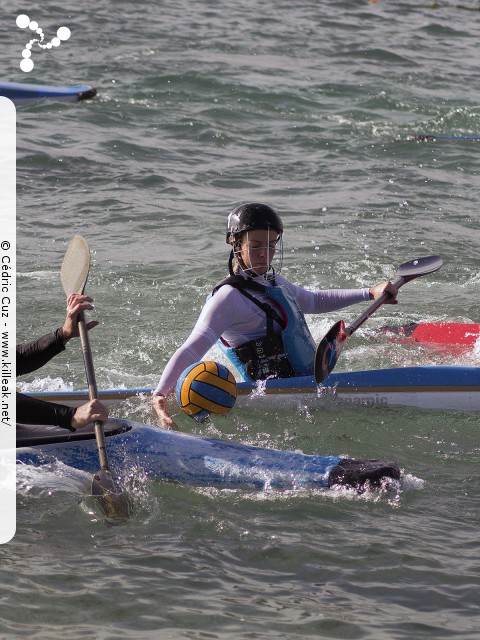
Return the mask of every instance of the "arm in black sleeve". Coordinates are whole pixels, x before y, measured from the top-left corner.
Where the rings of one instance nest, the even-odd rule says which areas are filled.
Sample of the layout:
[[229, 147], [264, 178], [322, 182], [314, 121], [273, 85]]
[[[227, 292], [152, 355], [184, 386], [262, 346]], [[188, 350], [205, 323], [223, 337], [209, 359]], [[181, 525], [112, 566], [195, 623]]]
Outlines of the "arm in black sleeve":
[[19, 423], [54, 425], [74, 431], [71, 425], [73, 416], [75, 412], [75, 408], [43, 401], [17, 392], [16, 399], [16, 418]]
[[62, 329], [60, 328], [55, 331], [48, 334], [37, 340], [32, 341], [28, 343], [17, 345], [16, 350], [16, 359], [17, 375], [22, 375], [36, 370], [40, 368], [56, 355], [65, 349]]

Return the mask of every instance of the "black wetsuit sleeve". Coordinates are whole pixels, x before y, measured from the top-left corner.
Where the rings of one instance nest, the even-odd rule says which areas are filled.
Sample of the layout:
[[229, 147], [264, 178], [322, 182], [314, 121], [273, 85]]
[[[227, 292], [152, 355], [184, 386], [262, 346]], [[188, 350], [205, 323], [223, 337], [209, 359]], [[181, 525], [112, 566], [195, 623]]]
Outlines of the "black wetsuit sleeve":
[[39, 339], [23, 344], [16, 345], [16, 361], [17, 375], [24, 375], [40, 368], [56, 355], [65, 349], [63, 338], [62, 329], [60, 328], [55, 331], [48, 334]]
[[[64, 405], [60, 405], [39, 400], [17, 392], [16, 400], [17, 416], [17, 422], [32, 424], [49, 424], [59, 426], [73, 431], [71, 424], [75, 409]], [[65, 349], [63, 338], [62, 329], [60, 328], [32, 342], [16, 345], [16, 359], [17, 375], [24, 375], [40, 368], [56, 355]]]
[[71, 425], [72, 419], [75, 412], [75, 408], [43, 401], [17, 392], [16, 397], [16, 418], [17, 422], [31, 424], [37, 424], [54, 425], [74, 431]]

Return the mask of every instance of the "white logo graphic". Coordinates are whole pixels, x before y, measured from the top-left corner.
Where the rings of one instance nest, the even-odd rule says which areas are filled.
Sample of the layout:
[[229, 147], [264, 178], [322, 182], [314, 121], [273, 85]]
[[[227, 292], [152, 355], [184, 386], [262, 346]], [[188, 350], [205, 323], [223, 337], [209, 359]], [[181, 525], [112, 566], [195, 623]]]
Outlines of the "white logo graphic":
[[62, 41], [68, 40], [71, 34], [70, 28], [63, 26], [58, 29], [56, 36], [51, 39], [50, 42], [44, 43], [45, 37], [42, 29], [36, 21], [31, 21], [27, 15], [22, 14], [17, 17], [16, 21], [17, 27], [24, 29], [28, 28], [32, 31], [36, 33], [38, 37], [32, 38], [25, 46], [25, 48], [22, 52], [22, 60], [20, 63], [21, 70], [25, 72], [29, 72], [33, 69], [34, 65], [32, 58], [32, 48], [35, 43], [42, 49], [50, 49], [53, 47], [58, 47]]

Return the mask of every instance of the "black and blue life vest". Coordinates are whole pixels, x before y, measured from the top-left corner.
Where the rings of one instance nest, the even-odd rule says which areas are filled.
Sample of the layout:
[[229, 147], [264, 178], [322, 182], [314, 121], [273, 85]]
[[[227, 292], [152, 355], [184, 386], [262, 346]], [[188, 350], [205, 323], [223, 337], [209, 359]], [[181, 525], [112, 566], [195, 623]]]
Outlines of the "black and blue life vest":
[[[265, 312], [267, 321], [267, 329], [265, 337], [252, 340], [237, 347], [231, 347], [222, 337], [217, 343], [238, 371], [244, 380], [262, 380], [273, 377], [283, 378], [313, 375], [313, 370], [316, 345], [307, 325], [303, 314], [294, 295], [284, 285], [277, 285], [273, 280], [269, 286], [264, 286], [250, 279], [246, 279], [240, 275], [233, 275], [218, 283], [213, 290], [212, 295], [222, 286], [231, 285]], [[255, 297], [255, 292], [265, 294], [276, 303], [275, 307]], [[282, 328], [280, 332], [274, 332], [274, 321]]]

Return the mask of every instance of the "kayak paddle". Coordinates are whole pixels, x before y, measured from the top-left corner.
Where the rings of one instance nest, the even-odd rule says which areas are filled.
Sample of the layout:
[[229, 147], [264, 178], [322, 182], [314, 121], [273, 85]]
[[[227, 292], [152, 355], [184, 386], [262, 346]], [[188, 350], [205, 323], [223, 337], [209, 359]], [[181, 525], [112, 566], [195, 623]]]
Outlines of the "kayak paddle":
[[[130, 513], [130, 502], [127, 496], [118, 489], [109, 468], [103, 423], [98, 421], [95, 425], [95, 435], [101, 469], [92, 478], [92, 494], [96, 499], [107, 517], [128, 517]], [[83, 294], [87, 280], [90, 266], [90, 252], [87, 242], [82, 236], [76, 235], [71, 241], [64, 258], [61, 269], [61, 279], [64, 290], [67, 297], [73, 293]], [[83, 311], [78, 316], [78, 322], [90, 400], [98, 399], [98, 394], [88, 332]]]
[[[376, 300], [351, 324], [346, 327], [343, 320], [338, 321], [327, 333], [318, 346], [315, 357], [314, 372], [316, 382], [320, 383], [324, 381], [335, 367], [337, 361], [344, 343], [371, 315], [391, 297], [390, 293], [385, 293]], [[438, 256], [430, 256], [410, 261], [402, 264], [398, 267], [395, 274], [399, 278], [392, 283], [397, 288], [414, 279], [437, 271], [443, 264], [442, 258]]]

